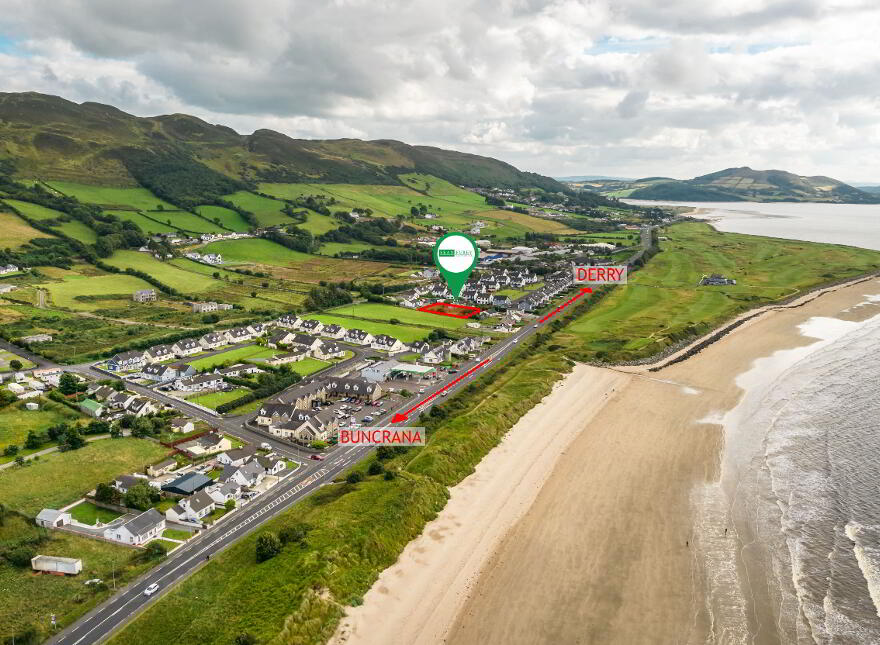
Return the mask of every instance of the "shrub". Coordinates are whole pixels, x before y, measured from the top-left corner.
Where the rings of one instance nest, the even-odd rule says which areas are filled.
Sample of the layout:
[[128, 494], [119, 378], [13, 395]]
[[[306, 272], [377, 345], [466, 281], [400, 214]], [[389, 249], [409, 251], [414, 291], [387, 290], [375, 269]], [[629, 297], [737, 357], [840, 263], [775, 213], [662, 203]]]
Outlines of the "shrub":
[[370, 464], [367, 471], [369, 475], [376, 475], [380, 474], [384, 472], [384, 467], [379, 461], [375, 461]]
[[362, 481], [364, 478], [362, 474], [357, 471], [350, 473], [346, 478], [346, 482], [350, 484], [355, 484]]
[[257, 562], [263, 562], [274, 557], [280, 553], [282, 545], [278, 536], [270, 532], [262, 533], [257, 539], [256, 546], [256, 554]]
[[302, 543], [311, 527], [305, 523], [299, 522], [297, 523], [283, 528], [279, 533], [279, 538], [282, 544], [297, 543]]
[[4, 555], [5, 559], [12, 565], [20, 567], [29, 567], [31, 564], [31, 559], [36, 556], [36, 552], [33, 548], [23, 545], [11, 549], [5, 552]]

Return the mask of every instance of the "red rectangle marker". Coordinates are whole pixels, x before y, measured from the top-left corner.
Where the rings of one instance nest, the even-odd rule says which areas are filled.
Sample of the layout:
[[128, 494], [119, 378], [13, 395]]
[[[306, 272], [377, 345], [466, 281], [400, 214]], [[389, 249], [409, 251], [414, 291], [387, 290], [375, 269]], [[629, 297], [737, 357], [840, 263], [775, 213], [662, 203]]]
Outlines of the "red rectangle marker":
[[419, 311], [452, 317], [462, 319], [468, 319], [478, 314], [482, 310], [476, 307], [438, 301], [434, 303], [417, 308]]

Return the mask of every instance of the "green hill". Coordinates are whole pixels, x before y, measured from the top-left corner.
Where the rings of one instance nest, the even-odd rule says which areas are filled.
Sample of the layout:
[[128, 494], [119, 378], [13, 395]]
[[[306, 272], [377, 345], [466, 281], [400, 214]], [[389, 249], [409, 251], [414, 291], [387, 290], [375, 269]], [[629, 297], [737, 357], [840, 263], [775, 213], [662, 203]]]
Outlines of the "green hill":
[[[852, 203], [880, 203], [880, 195], [872, 194], [826, 176], [802, 176], [779, 170], [755, 170], [745, 167], [727, 169], [688, 180], [661, 180], [650, 178], [633, 181], [627, 188], [629, 198], [638, 199], [684, 201], [761, 201]], [[619, 181], [614, 190], [620, 191]]]
[[24, 93], [0, 93], [0, 158], [11, 158], [15, 163], [17, 177], [24, 179], [59, 180], [111, 186], [145, 186], [158, 196], [178, 204], [195, 204], [265, 182], [375, 184], [400, 185], [400, 173], [425, 173], [458, 184], [515, 188], [534, 187], [553, 192], [566, 190], [563, 185], [548, 177], [523, 171], [496, 159], [426, 146], [413, 146], [394, 140], [361, 141], [354, 139], [322, 140], [294, 139], [280, 133], [264, 129], [245, 136], [225, 126], [210, 124], [193, 116], [180, 114], [152, 117], [136, 117], [111, 106], [88, 102], [79, 104], [54, 96], [30, 92]]

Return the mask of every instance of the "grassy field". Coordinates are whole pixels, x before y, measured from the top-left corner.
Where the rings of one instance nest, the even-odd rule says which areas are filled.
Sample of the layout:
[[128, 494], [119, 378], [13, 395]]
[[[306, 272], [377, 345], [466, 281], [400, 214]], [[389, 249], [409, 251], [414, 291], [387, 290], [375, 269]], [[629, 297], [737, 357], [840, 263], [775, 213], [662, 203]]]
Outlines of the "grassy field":
[[98, 301], [84, 301], [76, 300], [77, 296], [104, 296], [117, 295], [121, 298], [131, 299], [132, 294], [135, 290], [153, 288], [150, 284], [143, 280], [134, 276], [121, 274], [109, 274], [97, 276], [85, 276], [74, 274], [59, 282], [49, 282], [39, 285], [48, 291], [52, 302], [56, 306], [68, 308], [75, 310], [90, 311], [106, 305]]
[[142, 187], [124, 188], [102, 187], [72, 182], [56, 181], [47, 182], [50, 187], [66, 195], [72, 196], [83, 202], [96, 204], [106, 208], [114, 208], [127, 207], [139, 210], [156, 210], [160, 205], [166, 210], [176, 210], [175, 206], [158, 198], [148, 190]]
[[144, 439], [123, 438], [102, 440], [90, 443], [78, 450], [67, 452], [52, 453], [24, 467], [16, 467], [0, 471], [0, 497], [8, 507], [33, 517], [43, 508], [59, 508], [81, 497], [101, 482], [106, 482], [118, 475], [140, 469], [159, 460], [168, 454], [168, 449], [158, 444]]
[[304, 377], [308, 376], [329, 366], [329, 362], [311, 358], [305, 358], [289, 365], [292, 370]]
[[5, 202], [14, 207], [25, 216], [34, 220], [49, 220], [58, 218], [64, 215], [63, 213], [40, 205], [28, 202], [11, 199], [6, 199]]
[[32, 362], [12, 352], [0, 349], [0, 372], [6, 372], [13, 371], [9, 364], [13, 360], [18, 360], [22, 365], [22, 369], [27, 369], [34, 366]]
[[334, 242], [328, 242], [321, 245], [319, 251], [320, 254], [332, 257], [340, 253], [359, 253], [365, 250], [381, 248], [375, 245], [361, 242], [344, 243]]
[[[571, 350], [566, 355], [613, 360], [625, 360], [653, 355], [679, 340], [702, 333], [750, 308], [797, 294], [804, 289], [831, 279], [856, 275], [880, 267], [880, 253], [856, 248], [717, 232], [706, 224], [689, 223], [671, 226], [662, 234], [670, 239], [660, 243], [662, 252], [652, 258], [645, 268], [633, 274], [626, 286], [617, 288], [592, 312], [569, 326], [565, 338]], [[737, 285], [714, 287], [697, 286], [702, 275], [719, 273], [737, 280]]]
[[184, 211], [166, 211], [162, 212], [153, 212], [149, 213], [150, 217], [168, 225], [178, 228], [191, 233], [221, 233], [225, 232], [223, 228], [192, 213]]
[[84, 501], [70, 509], [71, 516], [76, 521], [94, 526], [99, 521], [106, 524], [122, 516], [122, 513], [101, 507], [97, 506], [89, 501]]
[[[309, 317], [320, 320], [323, 324], [339, 324], [347, 329], [356, 328], [366, 331], [374, 335], [385, 334], [392, 336], [406, 343], [418, 340], [423, 340], [430, 332], [431, 328], [421, 328], [405, 325], [397, 325], [385, 322], [370, 321], [338, 315], [324, 314], [318, 314]], [[438, 319], [445, 318], [441, 316], [437, 316]]]
[[[126, 211], [116, 210], [107, 212], [114, 215], [120, 219], [135, 222], [144, 233], [149, 234], [154, 234], [179, 231], [174, 226], [170, 226], [164, 223], [160, 223], [149, 218], [135, 211]], [[161, 216], [163, 213], [155, 213]]]
[[54, 425], [64, 422], [72, 422], [86, 418], [60, 403], [40, 400], [40, 410], [30, 411], [25, 408], [25, 402], [14, 403], [0, 409], [0, 449], [9, 445], [16, 445], [21, 448], [29, 432], [41, 432]]
[[209, 276], [186, 271], [171, 263], [158, 260], [151, 255], [130, 250], [121, 250], [115, 252], [110, 258], [104, 259], [107, 263], [123, 269], [130, 268], [145, 272], [165, 284], [184, 293], [191, 293], [223, 288], [223, 283]]
[[[78, 220], [71, 219], [64, 213], [35, 204], [16, 200], [5, 200], [24, 215], [35, 220], [50, 220], [60, 218], [67, 218], [71, 220], [53, 227], [70, 237], [87, 244], [93, 244], [97, 239], [96, 232]], [[0, 213], [0, 222], [3, 226], [3, 235], [4, 243], [7, 239], [14, 241], [27, 233], [16, 229], [23, 228], [34, 232], [28, 239], [35, 237], [47, 237], [46, 234], [31, 228], [27, 223], [12, 215], [13, 220], [7, 220], [10, 215]]]
[[433, 328], [458, 329], [463, 328], [468, 321], [464, 319], [459, 319], [396, 306], [376, 303], [358, 303], [360, 304], [347, 305], [332, 309], [327, 313], [381, 321], [387, 321], [394, 319], [409, 325], [424, 325]]
[[208, 205], [203, 205], [196, 208], [198, 213], [212, 221], [216, 221], [223, 226], [234, 231], [241, 232], [246, 232], [250, 230], [249, 224], [237, 212], [223, 207]]
[[307, 213], [306, 223], [299, 226], [308, 230], [314, 235], [320, 235], [329, 231], [334, 230], [340, 226], [340, 223], [328, 216], [306, 209]]
[[80, 221], [75, 220], [61, 223], [58, 227], [53, 227], [70, 237], [86, 244], [93, 244], [97, 241], [98, 237], [97, 233]]
[[198, 250], [203, 253], [222, 253], [224, 263], [249, 263], [272, 264], [282, 266], [287, 266], [312, 259], [310, 255], [289, 249], [269, 240], [258, 238], [236, 240], [222, 240], [209, 243]]
[[249, 345], [249, 346], [234, 348], [222, 353], [188, 362], [194, 369], [199, 370], [209, 369], [226, 364], [231, 364], [255, 358], [269, 358], [280, 352], [275, 350], [258, 345]]
[[239, 398], [250, 391], [246, 388], [237, 388], [232, 390], [224, 392], [213, 392], [202, 394], [195, 394], [186, 397], [186, 400], [210, 408], [215, 408], [220, 405]]
[[0, 226], [3, 232], [2, 237], [2, 248], [18, 249], [32, 240], [36, 238], [49, 238], [50, 236], [32, 227], [25, 221], [15, 214], [10, 212], [0, 212]]
[[29, 626], [37, 627], [40, 642], [49, 636], [49, 615], [55, 613], [59, 627], [65, 627], [110, 595], [113, 590], [102, 587], [82, 585], [85, 580], [97, 578], [106, 581], [111, 587], [114, 576], [117, 586], [123, 586], [152, 566], [156, 561], [149, 563], [134, 559], [138, 552], [132, 549], [98, 540], [59, 531], [42, 531], [30, 520], [17, 515], [8, 515], [0, 530], [0, 543], [43, 538], [37, 549], [41, 554], [79, 558], [83, 564], [83, 571], [77, 576], [63, 577], [48, 575], [34, 575], [29, 568], [16, 568], [0, 558], [0, 637], [4, 642], [14, 634], [21, 634]]
[[[279, 201], [260, 196], [246, 191], [239, 191], [222, 198], [254, 214], [260, 227], [266, 227], [281, 224], [294, 223], [292, 219], [281, 212], [284, 203]], [[268, 191], [260, 191], [271, 195]]]

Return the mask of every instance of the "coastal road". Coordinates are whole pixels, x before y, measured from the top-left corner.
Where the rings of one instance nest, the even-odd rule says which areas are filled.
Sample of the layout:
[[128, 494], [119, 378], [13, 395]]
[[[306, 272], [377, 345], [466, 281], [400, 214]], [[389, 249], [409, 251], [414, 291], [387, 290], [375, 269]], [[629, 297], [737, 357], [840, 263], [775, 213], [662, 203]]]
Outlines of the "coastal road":
[[[170, 555], [166, 560], [97, 607], [48, 641], [52, 645], [90, 645], [104, 640], [165, 593], [174, 585], [184, 580], [207, 562], [208, 558], [241, 539], [284, 510], [333, 480], [336, 476], [360, 462], [374, 449], [369, 446], [340, 447], [322, 461], [307, 460], [296, 472], [231, 516], [228, 522], [213, 526]], [[527, 325], [498, 343], [479, 357], [465, 362], [461, 367], [461, 374], [489, 358], [486, 370], [514, 349], [519, 343], [551, 322], [551, 318], [546, 322]], [[377, 426], [389, 425], [395, 413], [401, 412], [445, 389], [453, 394], [483, 374], [479, 371], [447, 388], [460, 374], [451, 374], [413, 399], [404, 402], [373, 422]], [[290, 449], [290, 444], [270, 440], [239, 425], [235, 432], [256, 434], [259, 442], [267, 441]], [[144, 589], [155, 582], [161, 589], [152, 596], [143, 595]], [[396, 426], [412, 425], [419, 419], [417, 410], [410, 418]], [[426, 410], [441, 399], [436, 397], [421, 408]], [[224, 423], [236, 424], [236, 420], [226, 419]], [[179, 404], [180, 400], [167, 398]]]

